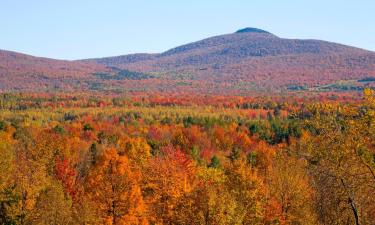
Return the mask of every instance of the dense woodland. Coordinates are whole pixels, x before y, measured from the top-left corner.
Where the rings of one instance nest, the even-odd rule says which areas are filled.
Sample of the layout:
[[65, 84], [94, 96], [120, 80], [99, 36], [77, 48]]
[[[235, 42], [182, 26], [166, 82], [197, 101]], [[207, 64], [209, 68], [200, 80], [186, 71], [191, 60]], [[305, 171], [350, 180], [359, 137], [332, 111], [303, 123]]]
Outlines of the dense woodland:
[[324, 225], [355, 224], [375, 224], [375, 96], [373, 90], [366, 89], [361, 97], [351, 99], [346, 96], [288, 97], [248, 97], [182, 96], [178, 97], [154, 96], [112, 97], [108, 96], [28, 94], [0, 94], [0, 224], [188, 224], [237, 225], [244, 224], [320, 224]]

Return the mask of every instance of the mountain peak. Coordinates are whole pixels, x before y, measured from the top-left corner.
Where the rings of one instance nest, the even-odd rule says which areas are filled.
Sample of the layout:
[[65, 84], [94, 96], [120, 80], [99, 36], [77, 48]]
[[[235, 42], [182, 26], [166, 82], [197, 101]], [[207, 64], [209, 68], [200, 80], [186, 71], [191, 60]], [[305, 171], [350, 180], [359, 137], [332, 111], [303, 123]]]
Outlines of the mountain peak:
[[236, 31], [235, 33], [258, 33], [271, 34], [270, 32], [260, 29], [257, 28], [247, 27]]

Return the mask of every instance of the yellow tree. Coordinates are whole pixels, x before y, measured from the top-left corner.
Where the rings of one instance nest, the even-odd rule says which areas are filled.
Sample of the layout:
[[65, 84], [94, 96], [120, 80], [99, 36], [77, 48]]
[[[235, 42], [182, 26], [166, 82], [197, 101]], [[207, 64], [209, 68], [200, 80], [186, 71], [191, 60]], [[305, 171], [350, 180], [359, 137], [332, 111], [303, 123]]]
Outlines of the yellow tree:
[[128, 158], [135, 162], [139, 165], [143, 165], [149, 158], [151, 155], [151, 149], [147, 142], [144, 138], [137, 137], [135, 138], [121, 138], [119, 141], [120, 150], [119, 152], [120, 154], [124, 154], [128, 156]]
[[228, 190], [226, 186], [226, 176], [222, 170], [217, 168], [199, 168], [197, 175], [198, 182], [197, 183], [192, 191], [184, 194], [179, 200], [175, 210], [172, 224], [182, 224], [186, 225], [195, 224], [214, 224], [231, 225], [242, 224], [242, 218], [237, 211], [238, 207], [235, 197]]
[[73, 224], [72, 215], [72, 201], [65, 196], [63, 188], [61, 184], [57, 182], [53, 182], [53, 183], [44, 189], [38, 196], [36, 200], [35, 207], [32, 212], [32, 214], [29, 219], [30, 224], [39, 224], [43, 225], [56, 224]]
[[272, 171], [269, 177], [269, 189], [271, 201], [276, 201], [280, 207], [280, 218], [275, 218], [274, 215], [269, 215], [272, 217], [280, 222], [287, 224], [305, 224], [307, 225], [318, 224], [316, 214], [315, 215], [313, 200], [314, 195], [313, 190], [309, 183], [309, 178], [306, 171], [306, 162], [302, 159], [297, 159], [296, 157], [288, 156], [283, 153], [279, 153], [276, 157], [273, 163]]
[[372, 197], [375, 193], [375, 184], [373, 154], [374, 150], [372, 144], [371, 135], [368, 131], [373, 129], [368, 119], [363, 118], [363, 113], [357, 108], [346, 106], [340, 106], [324, 105], [319, 108], [313, 108], [317, 115], [306, 121], [306, 125], [312, 131], [312, 135], [306, 135], [302, 137], [300, 142], [292, 148], [307, 159], [309, 163], [309, 170], [314, 180], [314, 187], [316, 190], [316, 204], [319, 220], [324, 224], [330, 224], [334, 222], [338, 224], [344, 224], [349, 222], [353, 224], [371, 224], [375, 222], [374, 209], [375, 201]]
[[263, 184], [263, 180], [258, 176], [256, 170], [249, 167], [243, 159], [239, 159], [234, 161], [233, 161], [226, 171], [227, 178], [226, 183], [227, 188], [231, 196], [233, 196], [237, 203], [236, 211], [237, 219], [243, 224], [261, 224], [264, 216], [264, 212], [263, 211], [265, 203], [265, 198], [266, 190]]
[[47, 143], [47, 139], [39, 137], [38, 135], [41, 130], [37, 127], [19, 127], [14, 135], [16, 142], [14, 146], [15, 148], [15, 163], [13, 176], [15, 187], [15, 191], [18, 196], [18, 202], [12, 206], [11, 210], [13, 215], [18, 221], [18, 223], [23, 224], [29, 223], [29, 221], [32, 217], [32, 212], [35, 207], [36, 200], [41, 191], [48, 186], [51, 181], [51, 177], [49, 175], [53, 160], [53, 150], [44, 144], [41, 143]]
[[157, 157], [150, 161], [145, 170], [144, 190], [145, 198], [150, 209], [150, 216], [153, 222], [157, 224], [172, 224], [174, 213], [179, 200], [184, 194], [191, 192], [194, 182], [195, 166], [191, 160], [182, 152], [171, 147], [164, 149], [164, 156]]
[[99, 212], [99, 216], [103, 219], [103, 223], [115, 225], [122, 224], [148, 224], [144, 216], [146, 211], [139, 184], [140, 178], [140, 174], [131, 168], [128, 158], [125, 156], [120, 156], [114, 148], [110, 148], [105, 150], [99, 157], [95, 166], [91, 169], [87, 178], [86, 192], [90, 200], [96, 204]]
[[14, 171], [14, 160], [15, 158], [13, 146], [14, 142], [13, 142], [11, 137], [11, 133], [0, 131], [0, 224], [6, 224], [11, 222], [11, 216], [8, 211], [10, 206], [14, 203], [15, 199], [14, 193], [12, 192], [14, 181], [12, 178]]

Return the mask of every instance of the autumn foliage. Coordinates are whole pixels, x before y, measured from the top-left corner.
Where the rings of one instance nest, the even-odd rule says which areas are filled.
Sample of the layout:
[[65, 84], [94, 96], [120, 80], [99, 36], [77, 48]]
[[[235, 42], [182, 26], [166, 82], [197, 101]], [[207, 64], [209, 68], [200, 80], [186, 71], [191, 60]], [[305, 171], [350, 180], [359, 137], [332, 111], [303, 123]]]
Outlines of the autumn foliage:
[[301, 97], [282, 98], [198, 96], [194, 97], [138, 96], [123, 98], [116, 96], [61, 95], [53, 96], [46, 94], [2, 94], [0, 101], [0, 224], [197, 224], [375, 224], [375, 212], [375, 103], [373, 90], [367, 88], [361, 98], [316, 96], [310, 99]]

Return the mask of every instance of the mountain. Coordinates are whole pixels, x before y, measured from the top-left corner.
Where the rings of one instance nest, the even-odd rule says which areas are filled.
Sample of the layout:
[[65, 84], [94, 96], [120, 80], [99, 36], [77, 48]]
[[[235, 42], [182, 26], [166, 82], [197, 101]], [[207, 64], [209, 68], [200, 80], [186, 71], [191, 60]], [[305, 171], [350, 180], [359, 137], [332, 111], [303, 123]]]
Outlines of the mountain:
[[93, 78], [91, 74], [100, 71], [109, 71], [105, 66], [95, 63], [73, 61], [57, 60], [33, 56], [9, 51], [0, 50], [0, 90], [5, 91], [13, 90], [24, 91], [41, 91], [58, 89], [63, 90], [72, 90], [82, 88], [88, 88], [84, 81]]
[[185, 80], [202, 87], [202, 82], [211, 84], [208, 86], [222, 87], [226, 89], [259, 90], [302, 89], [316, 87], [325, 87], [329, 85], [335, 85], [339, 82], [355, 83], [356, 80], [375, 76], [375, 53], [361, 49], [325, 41], [315, 40], [284, 39], [264, 30], [253, 28], [245, 28], [231, 34], [217, 36], [174, 48], [160, 54], [140, 54], [89, 60], [89, 61], [129, 70], [153, 74], [164, 78]]
[[9, 81], [16, 79], [20, 80], [13, 85], [3, 79], [8, 88], [19, 88], [22, 80], [32, 77], [33, 83], [43, 81], [47, 89], [49, 80], [59, 83], [54, 87], [67, 87], [71, 89], [92, 90], [169, 92], [183, 92], [225, 94], [242, 94], [254, 91], [317, 90], [357, 90], [366, 85], [374, 86], [375, 70], [375, 53], [357, 48], [319, 40], [305, 40], [281, 38], [267, 31], [255, 28], [245, 28], [233, 33], [209, 38], [177, 47], [158, 54], [135, 54], [112, 57], [74, 61], [64, 61], [33, 57], [9, 52], [0, 51], [0, 82], [2, 77], [12, 77]]

